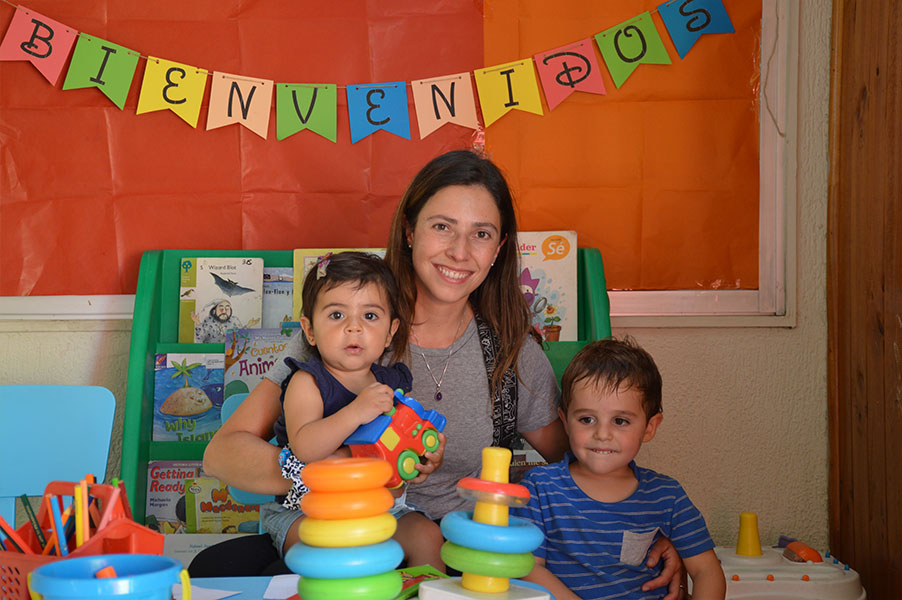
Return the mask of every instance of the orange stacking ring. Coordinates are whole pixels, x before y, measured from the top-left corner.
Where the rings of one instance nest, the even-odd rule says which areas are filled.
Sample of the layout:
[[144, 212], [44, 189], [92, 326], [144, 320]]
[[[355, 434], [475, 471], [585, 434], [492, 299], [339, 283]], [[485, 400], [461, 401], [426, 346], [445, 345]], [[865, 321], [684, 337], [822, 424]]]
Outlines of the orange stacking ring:
[[311, 463], [305, 466], [302, 472], [303, 481], [312, 491], [329, 492], [350, 492], [384, 487], [392, 475], [392, 468], [385, 460], [369, 457], [356, 457], [350, 458], [327, 459]]
[[[303, 513], [309, 517], [326, 520], [364, 518], [386, 512], [393, 506], [394, 499], [390, 491], [385, 486], [371, 489], [348, 492], [331, 492], [313, 491], [308, 493], [301, 499], [300, 506]], [[307, 472], [304, 471], [305, 483]]]
[[462, 497], [492, 504], [499, 504], [508, 506], [528, 504], [529, 499], [529, 491], [525, 486], [518, 484], [496, 482], [470, 477], [460, 479], [457, 485], [457, 493]]

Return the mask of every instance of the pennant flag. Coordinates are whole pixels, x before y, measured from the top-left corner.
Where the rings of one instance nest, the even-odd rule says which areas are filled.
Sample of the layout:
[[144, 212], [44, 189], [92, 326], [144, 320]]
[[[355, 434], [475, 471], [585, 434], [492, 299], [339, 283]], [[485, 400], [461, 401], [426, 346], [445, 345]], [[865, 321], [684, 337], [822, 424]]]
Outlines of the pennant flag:
[[650, 13], [646, 11], [636, 17], [597, 34], [595, 38], [615, 85], [618, 89], [640, 64], [672, 64], [654, 24]]
[[590, 38], [575, 43], [537, 54], [533, 57], [542, 84], [549, 110], [553, 109], [576, 90], [595, 94], [607, 94], [601, 73]]
[[489, 125], [514, 108], [539, 115], [543, 114], [538, 86], [531, 58], [474, 71], [479, 96], [485, 125]]
[[412, 81], [411, 86], [421, 140], [445, 124], [452, 123], [473, 129], [478, 129], [478, 119], [469, 71], [448, 76]]
[[337, 139], [337, 89], [335, 84], [292, 84], [278, 83], [276, 87], [276, 136], [279, 141], [305, 129], [308, 129], [335, 143]]
[[30, 61], [51, 84], [55, 85], [78, 33], [70, 27], [20, 6], [15, 11], [5, 37], [0, 45], [0, 61]]
[[96, 87], [114, 103], [121, 111], [124, 107], [140, 55], [134, 51], [119, 45], [88, 35], [83, 34], [79, 36], [62, 89], [66, 90]]
[[376, 131], [382, 129], [409, 140], [410, 132], [406, 85], [404, 81], [362, 85], [348, 85], [347, 90], [348, 106], [352, 144], [370, 135]]
[[196, 128], [206, 83], [207, 71], [190, 66], [154, 57], [148, 57], [137, 107], [136, 114], [140, 114], [167, 109], [171, 110], [190, 125]]
[[206, 128], [208, 130], [235, 123], [239, 123], [266, 140], [274, 85], [272, 80], [255, 79], [214, 71], [212, 77], [210, 100]]
[[658, 11], [681, 59], [687, 54], [702, 34], [721, 33], [734, 33], [735, 30], [721, 0], [670, 0], [658, 6]]

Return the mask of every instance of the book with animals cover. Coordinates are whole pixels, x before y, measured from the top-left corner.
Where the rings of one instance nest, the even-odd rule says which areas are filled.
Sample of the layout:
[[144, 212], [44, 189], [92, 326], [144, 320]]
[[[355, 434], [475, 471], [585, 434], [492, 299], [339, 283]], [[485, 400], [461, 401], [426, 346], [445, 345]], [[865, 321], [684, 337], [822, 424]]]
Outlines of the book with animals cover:
[[305, 248], [293, 250], [294, 284], [292, 321], [300, 321], [302, 308], [302, 292], [304, 279], [309, 270], [314, 266], [320, 257], [330, 252], [335, 253], [350, 251], [355, 251], [371, 253], [384, 258], [387, 249], [381, 248]]
[[531, 311], [533, 326], [546, 341], [577, 341], [578, 333], [577, 243], [576, 231], [531, 231], [517, 233], [520, 258], [520, 285]]
[[264, 267], [263, 272], [262, 323], [261, 328], [280, 328], [284, 322], [292, 322], [293, 272], [293, 267]]
[[181, 260], [180, 279], [179, 324], [178, 343], [223, 343], [226, 331], [230, 329], [260, 327], [262, 320], [263, 288], [263, 259], [258, 257], [186, 257]]
[[280, 328], [238, 329], [227, 331], [225, 342], [224, 373], [224, 400], [235, 394], [248, 393], [263, 379], [266, 372], [275, 362], [285, 347], [289, 339], [298, 330], [293, 325]]
[[155, 356], [154, 375], [154, 397], [152, 441], [209, 441], [220, 425], [220, 411], [223, 400], [224, 355], [220, 353], [160, 353]]

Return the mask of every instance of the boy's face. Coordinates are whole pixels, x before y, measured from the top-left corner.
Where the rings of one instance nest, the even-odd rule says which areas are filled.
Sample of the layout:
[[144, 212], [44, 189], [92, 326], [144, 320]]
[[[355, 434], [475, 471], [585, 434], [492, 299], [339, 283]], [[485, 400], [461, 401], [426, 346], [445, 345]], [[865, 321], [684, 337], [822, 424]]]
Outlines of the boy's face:
[[634, 388], [627, 389], [623, 386], [615, 391], [604, 389], [591, 381], [583, 380], [573, 386], [568, 413], [559, 412], [569, 437], [571, 450], [583, 468], [595, 475], [625, 475], [629, 470], [629, 463], [637, 455], [642, 443], [652, 440], [663, 415], [657, 414], [647, 421], [642, 403], [642, 393]]

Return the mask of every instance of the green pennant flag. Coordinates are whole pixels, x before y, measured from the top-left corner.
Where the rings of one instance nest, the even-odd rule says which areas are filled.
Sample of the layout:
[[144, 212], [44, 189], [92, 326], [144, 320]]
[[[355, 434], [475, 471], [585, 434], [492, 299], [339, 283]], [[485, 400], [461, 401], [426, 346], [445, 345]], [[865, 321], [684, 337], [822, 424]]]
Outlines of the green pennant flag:
[[335, 143], [337, 139], [337, 90], [335, 84], [295, 84], [277, 83], [276, 88], [276, 126], [277, 140], [282, 140], [304, 129], [308, 129]]
[[113, 43], [92, 36], [80, 34], [62, 89], [64, 90], [97, 87], [120, 109], [124, 107], [139, 58], [139, 53]]
[[650, 12], [646, 12], [595, 35], [596, 41], [616, 87], [619, 88], [640, 64], [672, 64], [668, 54], [653, 22]]

